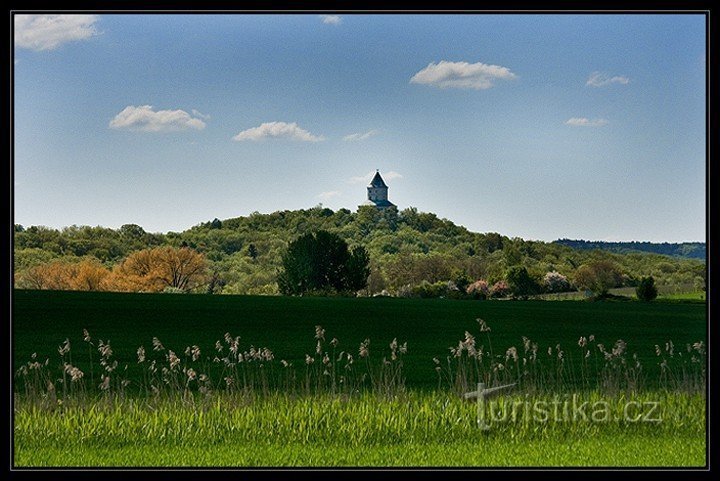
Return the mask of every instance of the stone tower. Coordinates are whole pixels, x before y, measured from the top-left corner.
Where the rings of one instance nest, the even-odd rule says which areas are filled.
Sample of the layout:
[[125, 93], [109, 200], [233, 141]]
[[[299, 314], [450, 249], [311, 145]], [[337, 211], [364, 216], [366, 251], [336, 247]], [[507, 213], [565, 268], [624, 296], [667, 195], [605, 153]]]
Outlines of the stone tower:
[[367, 188], [367, 192], [368, 200], [362, 205], [367, 205], [374, 206], [379, 209], [385, 209], [389, 207], [394, 207], [395, 205], [388, 200], [388, 188], [381, 176], [378, 169], [376, 173]]

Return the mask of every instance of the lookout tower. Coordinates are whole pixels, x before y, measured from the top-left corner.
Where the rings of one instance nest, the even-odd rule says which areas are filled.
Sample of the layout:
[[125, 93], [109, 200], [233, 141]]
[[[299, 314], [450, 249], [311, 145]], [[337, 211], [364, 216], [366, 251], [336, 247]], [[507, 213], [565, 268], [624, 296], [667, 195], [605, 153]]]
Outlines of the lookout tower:
[[384, 209], [396, 206], [388, 200], [388, 187], [381, 176], [378, 169], [376, 173], [367, 188], [367, 201], [362, 204], [365, 205], [374, 206], [379, 209]]

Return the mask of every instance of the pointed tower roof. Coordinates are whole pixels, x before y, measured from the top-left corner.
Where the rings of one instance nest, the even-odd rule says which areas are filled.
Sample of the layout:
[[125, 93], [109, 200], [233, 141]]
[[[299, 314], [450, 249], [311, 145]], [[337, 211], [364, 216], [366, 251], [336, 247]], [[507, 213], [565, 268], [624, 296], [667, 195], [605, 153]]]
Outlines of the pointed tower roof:
[[387, 188], [387, 186], [381, 176], [378, 169], [377, 171], [376, 169], [376, 173], [369, 185], [369, 187], [382, 187]]

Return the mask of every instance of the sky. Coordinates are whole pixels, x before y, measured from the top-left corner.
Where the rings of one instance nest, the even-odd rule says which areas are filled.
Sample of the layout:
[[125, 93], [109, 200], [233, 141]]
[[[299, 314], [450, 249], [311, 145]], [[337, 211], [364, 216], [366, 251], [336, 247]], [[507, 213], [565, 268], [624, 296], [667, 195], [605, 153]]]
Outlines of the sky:
[[366, 198], [366, 185], [377, 168], [385, 177], [393, 204], [434, 213], [474, 231], [548, 241], [563, 238], [620, 241], [680, 242], [705, 240], [706, 47], [704, 15], [497, 15], [358, 15], [279, 14], [259, 15], [14, 15], [14, 223], [58, 227], [73, 225], [118, 227], [133, 222], [152, 232], [180, 231], [209, 220], [317, 206], [355, 210]]

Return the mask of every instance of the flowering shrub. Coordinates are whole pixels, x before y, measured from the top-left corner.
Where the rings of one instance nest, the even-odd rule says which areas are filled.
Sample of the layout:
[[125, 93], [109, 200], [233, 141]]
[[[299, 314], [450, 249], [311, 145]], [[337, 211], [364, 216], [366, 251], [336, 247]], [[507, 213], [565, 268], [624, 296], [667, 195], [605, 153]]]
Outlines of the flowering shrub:
[[564, 292], [570, 290], [570, 284], [566, 276], [563, 275], [556, 271], [546, 272], [542, 282], [544, 288], [549, 292]]

